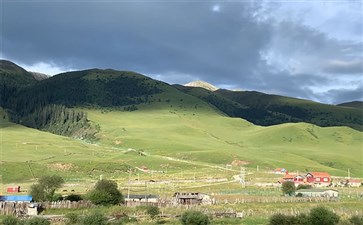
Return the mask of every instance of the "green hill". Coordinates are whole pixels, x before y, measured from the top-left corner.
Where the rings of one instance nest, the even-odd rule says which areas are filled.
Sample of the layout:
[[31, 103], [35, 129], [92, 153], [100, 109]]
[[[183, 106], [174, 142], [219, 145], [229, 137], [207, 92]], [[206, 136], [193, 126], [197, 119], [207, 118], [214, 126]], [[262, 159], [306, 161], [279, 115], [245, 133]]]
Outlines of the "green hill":
[[353, 102], [349, 102], [338, 104], [337, 106], [347, 107], [352, 108], [363, 109], [363, 101], [351, 101]]
[[68, 179], [96, 179], [102, 174], [107, 177], [114, 178], [127, 177], [127, 169], [144, 166], [159, 171], [167, 169], [170, 174], [179, 173], [191, 174], [221, 176], [224, 172], [219, 170], [227, 165], [237, 161], [253, 172], [257, 165], [263, 170], [271, 170], [278, 167], [285, 167], [292, 171], [327, 171], [334, 175], [346, 176], [346, 169], [350, 168], [352, 175], [362, 177], [361, 151], [363, 138], [361, 132], [345, 127], [323, 128], [309, 124], [301, 123], [294, 123], [265, 127], [256, 126], [242, 119], [223, 116], [213, 110], [208, 109], [206, 105], [196, 108], [185, 108], [174, 105], [160, 109], [156, 108], [150, 104], [144, 102], [137, 111], [128, 111], [81, 108], [77, 109], [86, 112], [89, 120], [100, 125], [101, 129], [97, 134], [98, 140], [93, 143], [89, 143], [67, 137], [59, 136], [7, 122], [1, 122], [2, 140], [2, 164], [1, 169], [4, 181], [25, 180], [48, 173], [57, 173]]
[[0, 60], [0, 106], [5, 106], [10, 103], [9, 102], [8, 100], [16, 94], [19, 89], [26, 86], [35, 84], [36, 82], [35, 78], [28, 72], [22, 68], [15, 64], [9, 61], [5, 60]]
[[180, 90], [197, 97], [211, 104], [229, 116], [243, 118], [255, 124], [266, 126], [295, 122], [306, 122], [325, 127], [336, 126], [347, 126], [362, 131], [363, 129], [363, 110], [338, 106], [323, 104], [306, 100], [275, 95], [270, 95], [253, 91], [232, 91], [220, 89], [214, 92], [199, 88], [187, 87], [179, 85], [174, 86]]
[[[345, 175], [347, 168], [351, 170], [352, 176], [363, 176], [361, 157], [363, 139], [362, 132], [346, 127], [348, 121], [353, 121], [351, 125], [359, 127], [361, 122], [354, 123], [358, 110], [320, 104], [309, 101], [279, 96], [272, 96], [254, 92], [231, 92], [224, 90], [213, 92], [200, 88], [172, 86], [136, 73], [122, 71], [94, 69], [65, 73], [19, 88], [14, 96], [10, 97], [11, 103], [7, 110], [1, 110], [2, 156], [0, 169], [5, 182], [34, 178], [46, 173], [59, 173], [68, 179], [96, 179], [101, 175], [116, 178], [126, 176], [128, 169], [144, 166], [159, 171], [167, 170], [171, 173], [196, 173], [202, 176], [225, 173], [220, 169], [234, 162], [249, 167], [250, 171], [258, 166], [262, 169], [271, 169], [284, 166], [290, 170], [309, 171], [313, 170], [330, 172], [334, 175]], [[331, 122], [327, 126], [337, 124], [345, 126], [337, 127], [321, 127], [305, 123], [284, 123], [288, 122], [298, 122], [303, 119], [319, 123], [325, 119]], [[256, 126], [250, 122], [268, 123], [268, 127]], [[229, 117], [251, 116], [247, 120]], [[78, 138], [74, 139], [53, 134], [59, 134]], [[18, 123], [9, 122], [8, 118]], [[274, 125], [274, 122], [285, 124]], [[88, 142], [79, 139], [93, 140]], [[43, 132], [38, 130], [48, 131], [54, 133]]]

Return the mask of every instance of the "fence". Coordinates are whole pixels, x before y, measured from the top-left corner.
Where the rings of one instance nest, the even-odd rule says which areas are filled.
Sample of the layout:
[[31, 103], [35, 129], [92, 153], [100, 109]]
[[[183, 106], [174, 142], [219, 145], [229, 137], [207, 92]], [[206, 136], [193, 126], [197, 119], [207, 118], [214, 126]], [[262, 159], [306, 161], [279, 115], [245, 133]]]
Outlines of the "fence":
[[25, 215], [27, 212], [27, 207], [29, 203], [24, 203], [6, 202], [0, 202], [0, 214], [3, 215]]
[[86, 201], [84, 200], [76, 202], [77, 201], [68, 201], [64, 200], [62, 201], [44, 202], [41, 203], [40, 206], [45, 209], [70, 209], [85, 208], [89, 208], [96, 207], [90, 201]]
[[[89, 201], [80, 201], [76, 202], [66, 201], [56, 201], [54, 202], [43, 202], [39, 204], [39, 208], [46, 209], [70, 209], [85, 208], [89, 208], [96, 207]], [[31, 203], [21, 202], [0, 202], [0, 215], [15, 215], [19, 216], [22, 215], [26, 215], [28, 210], [28, 205]]]

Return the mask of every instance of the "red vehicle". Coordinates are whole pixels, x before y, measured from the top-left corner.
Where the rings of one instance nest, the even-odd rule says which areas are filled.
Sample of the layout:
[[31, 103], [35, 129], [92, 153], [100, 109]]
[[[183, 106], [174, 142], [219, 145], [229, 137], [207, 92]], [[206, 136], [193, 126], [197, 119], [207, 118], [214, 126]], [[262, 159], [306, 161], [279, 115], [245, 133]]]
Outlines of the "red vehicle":
[[12, 187], [7, 187], [7, 192], [10, 193], [19, 193], [20, 191], [20, 186], [14, 186]]

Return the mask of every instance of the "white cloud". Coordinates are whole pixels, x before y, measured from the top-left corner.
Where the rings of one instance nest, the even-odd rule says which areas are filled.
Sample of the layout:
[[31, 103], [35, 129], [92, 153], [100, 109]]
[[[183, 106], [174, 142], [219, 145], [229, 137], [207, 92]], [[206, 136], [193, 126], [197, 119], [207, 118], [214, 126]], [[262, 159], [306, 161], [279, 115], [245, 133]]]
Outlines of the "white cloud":
[[220, 10], [220, 5], [216, 4], [217, 5], [213, 5], [212, 10], [214, 12], [219, 12]]
[[22, 64], [20, 63], [19, 65], [28, 71], [35, 72], [43, 73], [52, 76], [57, 74], [74, 70], [74, 69], [67, 68], [69, 69], [62, 68], [52, 63], [43, 62], [39, 62], [31, 65]]

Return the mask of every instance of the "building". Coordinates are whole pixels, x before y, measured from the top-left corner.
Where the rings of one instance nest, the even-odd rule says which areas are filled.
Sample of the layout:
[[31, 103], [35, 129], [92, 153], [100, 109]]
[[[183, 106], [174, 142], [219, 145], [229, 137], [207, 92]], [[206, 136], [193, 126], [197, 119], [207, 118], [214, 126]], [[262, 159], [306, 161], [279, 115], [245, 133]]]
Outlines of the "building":
[[296, 175], [298, 176], [294, 176], [293, 181], [295, 184], [303, 184], [305, 181], [305, 177], [301, 175]]
[[296, 196], [307, 197], [326, 197], [335, 198], [339, 196], [339, 192], [337, 190], [329, 189], [300, 189], [295, 192]]
[[186, 193], [182, 193], [178, 192], [173, 195], [174, 201], [177, 204], [186, 205], [205, 204], [212, 204], [212, 202], [209, 196], [208, 195], [196, 192]]
[[286, 174], [282, 179], [283, 182], [288, 181], [294, 182], [294, 180], [295, 176], [290, 174]]
[[148, 202], [157, 203], [159, 200], [159, 196], [155, 195], [128, 195], [130, 196], [125, 196], [125, 201], [128, 202]]
[[9, 202], [32, 202], [32, 196], [26, 195], [18, 195], [16, 196], [0, 196], [0, 201]]
[[347, 180], [347, 186], [352, 187], [360, 187], [362, 183], [362, 181], [357, 179], [351, 179]]
[[286, 174], [287, 172], [288, 171], [284, 168], [277, 168], [274, 170], [274, 174]]
[[13, 186], [11, 187], [7, 187], [7, 192], [10, 193], [19, 193], [20, 191], [20, 186]]
[[305, 177], [306, 177], [306, 182], [312, 184], [313, 184], [316, 186], [329, 186], [331, 183], [331, 177], [329, 173], [325, 172], [310, 172], [308, 173], [307, 173]]

